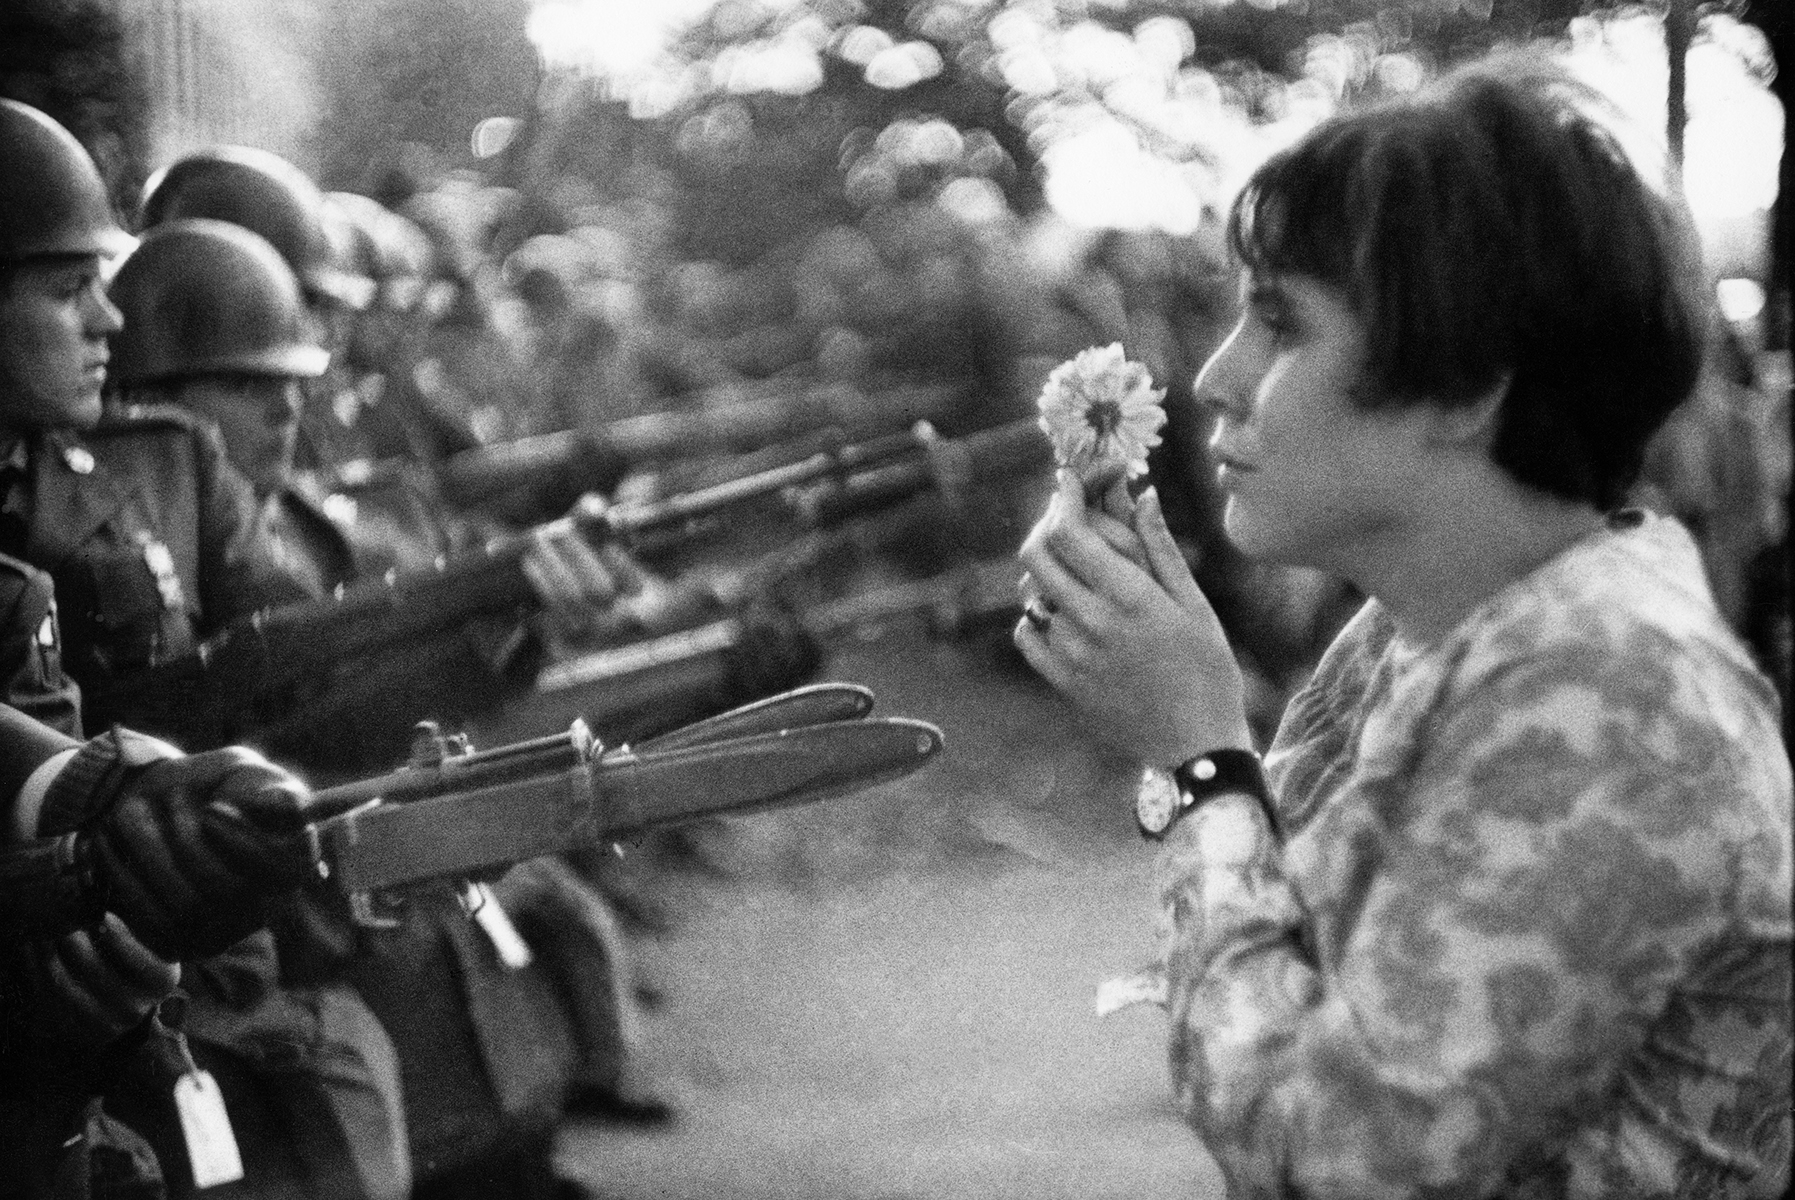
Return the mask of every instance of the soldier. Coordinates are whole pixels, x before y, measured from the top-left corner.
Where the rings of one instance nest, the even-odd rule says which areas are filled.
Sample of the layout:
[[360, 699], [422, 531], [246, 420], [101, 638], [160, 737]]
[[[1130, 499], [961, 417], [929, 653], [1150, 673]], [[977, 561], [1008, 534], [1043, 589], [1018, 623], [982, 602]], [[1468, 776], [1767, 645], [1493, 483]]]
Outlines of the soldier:
[[[0, 1139], [12, 1168], [0, 1182], [0, 1196], [97, 1195], [109, 1188], [145, 1195], [162, 1184], [161, 1164], [141, 1134], [104, 1109], [100, 1094], [111, 1087], [134, 1040], [138, 1059], [178, 1042], [178, 1018], [155, 1015], [180, 982], [179, 959], [236, 939], [259, 923], [264, 889], [295, 879], [303, 858], [290, 837], [304, 794], [297, 781], [241, 749], [183, 758], [168, 746], [120, 730], [82, 744], [78, 689], [60, 670], [60, 641], [51, 578], [28, 564], [0, 554], [0, 668], [5, 704], [0, 710], [0, 906], [0, 1072], [10, 1082], [0, 1098]], [[259, 819], [252, 830], [218, 811], [216, 801]]]
[[[170, 404], [196, 413], [220, 429], [226, 454], [256, 492], [258, 560], [272, 577], [255, 589], [266, 598], [299, 583], [298, 599], [318, 599], [349, 583], [398, 571], [431, 569], [446, 556], [479, 544], [494, 531], [446, 515], [419, 494], [380, 506], [380, 521], [360, 520], [354, 500], [324, 491], [293, 469], [301, 385], [324, 370], [326, 351], [308, 335], [292, 273], [264, 239], [234, 224], [182, 219], [153, 228], [117, 272], [110, 294], [126, 316], [125, 329], [113, 338], [111, 377], [128, 406]], [[484, 628], [373, 660], [346, 664], [341, 683], [353, 680], [367, 712], [300, 708], [310, 729], [292, 729], [274, 744], [315, 771], [362, 774], [388, 768], [407, 754], [413, 722], [426, 716], [448, 721], [497, 704], [528, 685], [536, 638], [531, 626], [497, 619]], [[616, 578], [633, 578], [637, 570], [615, 545], [592, 550], [572, 535], [542, 539], [523, 563], [559, 624], [572, 630], [590, 626], [595, 602], [609, 602]], [[329, 711], [341, 721], [317, 728]]]
[[[11, 544], [0, 548], [47, 571], [54, 578], [67, 634], [62, 664], [79, 681], [126, 673], [188, 651], [215, 625], [262, 606], [269, 567], [253, 555], [254, 493], [223, 459], [214, 432], [181, 411], [102, 415], [107, 345], [121, 320], [101, 287], [101, 256], [121, 238], [94, 163], [68, 132], [34, 108], [0, 102], [0, 158], [9, 164], [0, 192], [0, 464], [0, 503]], [[403, 1197], [408, 1187], [391, 1043], [353, 990], [341, 986], [294, 993], [279, 989], [272, 944], [264, 934], [233, 946], [228, 954], [182, 964], [194, 1001], [189, 1013], [194, 1057], [218, 1079], [253, 1188], [275, 1178], [304, 1181], [293, 1188], [264, 1187], [266, 1195], [332, 1194]], [[155, 1141], [175, 1191], [196, 1184], [168, 1092], [138, 1111], [120, 1113]]]
[[[562, 868], [534, 863], [481, 894], [477, 926], [470, 924], [454, 889], [446, 884], [416, 893], [399, 926], [381, 931], [356, 927], [339, 900], [314, 897], [278, 922], [287, 981], [351, 980], [397, 1043], [414, 1167], [421, 1195], [496, 1194], [493, 1177], [513, 1179], [524, 1196], [551, 1184], [546, 1143], [583, 1049], [590, 1076], [615, 1074], [621, 1053], [620, 945], [608, 936], [599, 899]], [[292, 452], [300, 381], [322, 370], [324, 350], [307, 335], [293, 273], [268, 243], [246, 229], [216, 220], [179, 220], [156, 226], [122, 265], [110, 287], [125, 322], [113, 339], [112, 370], [122, 394], [134, 402], [152, 398], [191, 408], [220, 427], [227, 453], [255, 484], [264, 555], [316, 597], [405, 558], [409, 545], [386, 551], [371, 538], [348, 539], [292, 473]], [[362, 686], [361, 705], [336, 707], [328, 724], [315, 709], [266, 732], [284, 751], [318, 772], [369, 771], [392, 766], [400, 751], [381, 743], [379, 731], [409, 739], [410, 722], [432, 710], [419, 704], [492, 705], [515, 687], [453, 638], [344, 668]], [[546, 541], [527, 561], [562, 608], [591, 607], [592, 591], [568, 591], [564, 580], [601, 564], [563, 561]], [[501, 897], [516, 900], [522, 937], [511, 924]]]
[[307, 379], [301, 452], [308, 464], [332, 468], [372, 454], [358, 422], [359, 408], [342, 355], [359, 315], [377, 299], [377, 283], [367, 275], [354, 227], [344, 214], [330, 210], [317, 186], [293, 164], [270, 152], [250, 147], [218, 146], [192, 153], [156, 173], [147, 183], [138, 214], [140, 231], [178, 218], [220, 219], [252, 230], [272, 243], [299, 279], [306, 313], [315, 338], [330, 352], [333, 366]]
[[233, 748], [185, 758], [167, 744], [117, 729], [83, 743], [5, 706], [0, 709], [0, 809], [7, 818], [0, 839], [5, 910], [0, 939], [0, 1069], [9, 1083], [0, 1099], [0, 1142], [9, 1152], [1, 1196], [124, 1194], [125, 1185], [161, 1185], [161, 1158], [142, 1135], [142, 1115], [173, 1105], [218, 1133], [217, 1113], [204, 1104], [203, 1082], [181, 1032], [181, 1008], [171, 1006], [185, 960], [204, 958], [254, 931], [261, 922], [267, 894], [295, 884], [307, 868], [297, 832], [305, 793], [296, 780], [249, 751]]
[[[374, 300], [357, 314], [339, 355], [333, 358], [349, 381], [350, 391], [333, 401], [335, 421], [357, 431], [361, 458], [410, 453], [413, 437], [404, 431], [404, 381], [414, 363], [416, 346], [434, 319], [427, 304], [433, 253], [428, 237], [415, 224], [368, 197], [345, 191], [325, 195], [325, 212], [335, 212], [353, 231], [362, 261], [376, 285]], [[311, 464], [302, 457], [297, 460], [302, 468], [338, 474], [357, 460], [340, 457]]]
[[[345, 400], [340, 412], [353, 418], [352, 430], [338, 419], [337, 392], [350, 384], [342, 367], [308, 388], [307, 430], [317, 435], [305, 466], [330, 471], [354, 460], [407, 454], [425, 463], [493, 440], [507, 430], [507, 413], [517, 406], [517, 372], [488, 328], [486, 311], [474, 288], [472, 245], [438, 239], [430, 244], [437, 280], [422, 301], [430, 323], [419, 333], [432, 344], [411, 346], [404, 362], [388, 373], [380, 405], [366, 412]], [[331, 242], [332, 217], [316, 184], [293, 164], [265, 151], [225, 145], [206, 149], [181, 159], [149, 179], [138, 216], [140, 231], [170, 220], [199, 217], [229, 221], [257, 232], [274, 244], [301, 281], [310, 315], [326, 333], [325, 344], [335, 354], [364, 295], [372, 296], [372, 282], [348, 270], [344, 241]], [[430, 339], [431, 327], [446, 321], [450, 327], [440, 338]], [[370, 286], [351, 291], [340, 284], [350, 277]], [[352, 235], [352, 228], [338, 221], [338, 230]]]

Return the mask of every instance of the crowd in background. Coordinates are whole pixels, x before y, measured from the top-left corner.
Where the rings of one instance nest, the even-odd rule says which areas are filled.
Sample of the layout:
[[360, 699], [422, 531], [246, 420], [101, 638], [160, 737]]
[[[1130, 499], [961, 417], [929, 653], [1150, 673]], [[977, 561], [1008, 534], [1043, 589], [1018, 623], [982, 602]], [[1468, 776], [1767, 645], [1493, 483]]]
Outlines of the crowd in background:
[[[1045, 373], [1084, 347], [1118, 342], [1168, 390], [1166, 448], [1153, 458], [1172, 522], [1266, 681], [1270, 708], [1306, 667], [1351, 599], [1314, 574], [1248, 563], [1221, 539], [1213, 480], [1169, 467], [1207, 437], [1206, 419], [1190, 395], [1191, 379], [1233, 317], [1236, 282], [1214, 223], [1184, 237], [1157, 230], [1081, 229], [1049, 213], [1018, 217], [994, 187], [975, 194], [939, 188], [869, 208], [853, 221], [827, 224], [737, 263], [679, 257], [666, 180], [634, 179], [623, 199], [602, 200], [588, 181], [564, 176], [527, 191], [419, 153], [381, 179], [381, 199], [333, 192], [330, 207], [343, 218], [345, 263], [378, 283], [332, 375], [334, 394], [314, 401], [305, 418], [321, 459], [405, 453], [431, 456], [559, 429], [602, 430], [608, 422], [845, 384], [866, 398], [868, 426], [876, 426], [879, 391], [910, 382], [960, 385], [962, 401], [936, 421], [950, 435], [1029, 416]], [[1774, 357], [1752, 353], [1752, 332], [1716, 316], [1708, 366], [1696, 396], [1652, 447], [1643, 498], [1682, 517], [1700, 539], [1721, 608], [1779, 680], [1786, 679], [1787, 627], [1780, 562], [1789, 474], [1787, 402]], [[432, 428], [399, 432], [381, 418], [380, 396], [393, 388], [409, 390]], [[987, 514], [993, 549], [1014, 529], [1001, 497]], [[622, 485], [652, 493], [660, 463], [640, 463]]]

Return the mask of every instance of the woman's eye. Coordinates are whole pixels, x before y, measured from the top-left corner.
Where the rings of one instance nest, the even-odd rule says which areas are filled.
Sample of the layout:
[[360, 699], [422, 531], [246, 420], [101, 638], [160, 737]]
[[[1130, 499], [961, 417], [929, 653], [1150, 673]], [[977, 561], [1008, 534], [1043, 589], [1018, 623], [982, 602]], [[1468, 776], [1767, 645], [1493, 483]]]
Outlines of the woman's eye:
[[1287, 323], [1280, 318], [1275, 316], [1261, 314], [1255, 317], [1255, 322], [1258, 327], [1273, 346], [1280, 346], [1287, 340], [1288, 328]]

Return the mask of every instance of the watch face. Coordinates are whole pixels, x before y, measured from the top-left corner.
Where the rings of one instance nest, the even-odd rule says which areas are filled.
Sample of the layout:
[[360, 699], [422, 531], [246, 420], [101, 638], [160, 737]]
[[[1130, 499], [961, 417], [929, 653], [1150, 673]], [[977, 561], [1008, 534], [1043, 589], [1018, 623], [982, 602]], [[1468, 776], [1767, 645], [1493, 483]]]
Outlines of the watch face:
[[1136, 816], [1141, 829], [1151, 834], [1164, 833], [1177, 813], [1182, 799], [1179, 788], [1170, 774], [1158, 768], [1149, 766], [1143, 770], [1136, 797]]

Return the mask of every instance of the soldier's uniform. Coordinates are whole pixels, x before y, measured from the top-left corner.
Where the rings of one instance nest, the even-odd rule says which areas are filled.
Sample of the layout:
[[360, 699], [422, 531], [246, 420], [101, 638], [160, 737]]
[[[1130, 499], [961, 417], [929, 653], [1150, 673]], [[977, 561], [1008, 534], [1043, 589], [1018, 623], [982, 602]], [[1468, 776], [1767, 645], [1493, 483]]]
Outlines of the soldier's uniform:
[[[422, 888], [397, 929], [357, 930], [338, 901], [323, 893], [282, 908], [270, 943], [245, 948], [206, 976], [187, 1023], [199, 1057], [221, 1079], [257, 1193], [299, 1196], [399, 1195], [391, 1162], [364, 1163], [388, 1138], [409, 1136], [411, 1169], [420, 1180], [472, 1163], [490, 1163], [503, 1145], [547, 1139], [569, 1085], [576, 1055], [560, 982], [538, 967], [507, 964], [498, 942], [468, 920], [454, 887]], [[296, 494], [265, 507], [228, 463], [212, 427], [174, 406], [139, 405], [114, 409], [91, 433], [51, 435], [33, 453], [29, 550], [64, 586], [69, 668], [95, 683], [177, 657], [236, 616], [267, 606], [317, 598], [355, 577], [356, 551], [323, 514]], [[376, 771], [397, 763], [345, 760], [356, 747], [310, 738], [307, 767]], [[316, 1084], [345, 1078], [365, 1124], [358, 1129], [342, 1106], [321, 1121], [304, 1107], [343, 1097]], [[178, 1133], [151, 1113], [124, 1108], [162, 1146]], [[176, 713], [166, 733], [182, 741]], [[403, 1095], [402, 1121], [391, 1101]]]
[[[58, 1175], [71, 1185], [97, 1174], [120, 1185], [154, 1189], [163, 1176], [153, 1151], [141, 1135], [102, 1110], [90, 1093], [98, 1063], [94, 1054], [38, 1036], [48, 1023], [37, 1009], [54, 999], [39, 991], [32, 947], [0, 944], [0, 1074], [8, 1083], [0, 1092], [0, 1146], [6, 1147], [8, 1169], [0, 1174], [0, 1198], [49, 1191]], [[13, 824], [12, 802], [32, 772], [81, 735], [78, 688], [62, 673], [53, 584], [48, 574], [18, 559], [0, 553], [0, 679], [4, 679], [3, 704], [33, 719], [24, 723], [0, 711], [0, 823]]]
[[[550, 864], [532, 864], [508, 877], [471, 922], [459, 887], [443, 881], [410, 889], [404, 921], [391, 928], [356, 928], [341, 900], [320, 894], [288, 910], [276, 928], [288, 980], [298, 983], [348, 978], [388, 1029], [398, 1049], [414, 1174], [422, 1196], [540, 1196], [549, 1188], [547, 1144], [575, 1078], [613, 1072], [622, 1051], [615, 969], [619, 951], [595, 922], [579, 920], [580, 906], [599, 903], [571, 873]], [[345, 676], [371, 682], [370, 690], [406, 696], [402, 705], [366, 695], [364, 705], [314, 707], [266, 735], [283, 753], [316, 770], [368, 772], [394, 767], [389, 742], [407, 731], [381, 720], [383, 712], [417, 712], [419, 693], [463, 705], [518, 685], [495, 668], [489, 640], [458, 630], [369, 663], [346, 665]], [[435, 519], [423, 501], [348, 507], [304, 480], [267, 496], [260, 511], [261, 541], [305, 572], [324, 593], [372, 573], [415, 567], [450, 550], [459, 532]]]
[[[0, 678], [5, 682], [1, 702], [70, 737], [81, 737], [79, 691], [63, 672], [61, 661], [61, 639], [52, 579], [47, 573], [19, 559], [0, 552]], [[0, 782], [0, 794], [12, 794]]]
[[[249, 485], [226, 462], [216, 432], [182, 409], [138, 406], [109, 412], [91, 432], [53, 431], [27, 439], [28, 470], [0, 505], [25, 518], [24, 556], [54, 578], [64, 628], [63, 666], [95, 694], [107, 680], [189, 653], [203, 637], [242, 613], [303, 597], [304, 581], [280, 571], [255, 541], [255, 500]], [[407, 1187], [395, 1060], [385, 1033], [353, 990], [339, 985], [296, 991], [282, 989], [273, 939], [264, 932], [185, 973], [193, 994], [188, 1027], [197, 1060], [218, 1077], [243, 1150], [247, 1180], [208, 1193], [307, 1196], [342, 1195], [400, 1199]], [[176, 1191], [190, 1183], [173, 1112], [133, 1091], [116, 1099], [128, 1122], [151, 1135]], [[84, 714], [90, 728], [109, 724], [113, 715], [91, 703]]]
[[[426, 716], [455, 729], [470, 715], [526, 690], [540, 658], [534, 641], [520, 622], [499, 615], [352, 660], [309, 680], [258, 723], [254, 736], [270, 753], [306, 767], [315, 782], [376, 773], [397, 767], [408, 755], [416, 721]], [[427, 519], [425, 512], [362, 504], [299, 478], [263, 498], [255, 520], [258, 555], [287, 584], [297, 581], [307, 589], [306, 599], [323, 599], [342, 586], [399, 572], [431, 570], [458, 550], [454, 533]]]
[[[66, 641], [65, 666], [77, 682], [96, 682], [114, 674], [137, 670], [190, 653], [201, 638], [235, 617], [265, 604], [296, 600], [301, 591], [255, 560], [253, 494], [245, 481], [227, 466], [216, 432], [182, 409], [141, 407], [110, 411], [97, 428], [82, 434], [56, 430], [31, 439], [23, 510], [29, 527], [22, 555], [54, 576]], [[88, 712], [89, 724], [105, 724], [109, 714]]]

